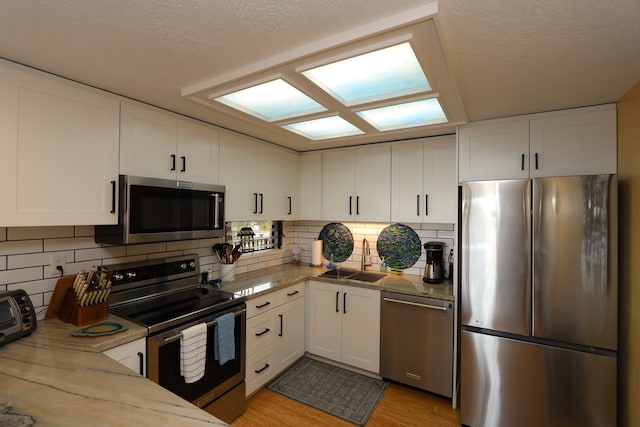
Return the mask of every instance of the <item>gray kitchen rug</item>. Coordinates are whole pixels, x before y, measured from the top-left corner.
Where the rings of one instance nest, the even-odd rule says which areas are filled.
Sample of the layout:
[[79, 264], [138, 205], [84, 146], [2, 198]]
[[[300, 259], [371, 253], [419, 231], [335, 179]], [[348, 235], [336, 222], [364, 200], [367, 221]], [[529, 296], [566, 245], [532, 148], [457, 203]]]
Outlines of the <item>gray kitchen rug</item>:
[[358, 425], [364, 426], [382, 397], [388, 385], [386, 381], [378, 380], [329, 365], [304, 357], [290, 368], [280, 377], [268, 386], [269, 389], [307, 405]]

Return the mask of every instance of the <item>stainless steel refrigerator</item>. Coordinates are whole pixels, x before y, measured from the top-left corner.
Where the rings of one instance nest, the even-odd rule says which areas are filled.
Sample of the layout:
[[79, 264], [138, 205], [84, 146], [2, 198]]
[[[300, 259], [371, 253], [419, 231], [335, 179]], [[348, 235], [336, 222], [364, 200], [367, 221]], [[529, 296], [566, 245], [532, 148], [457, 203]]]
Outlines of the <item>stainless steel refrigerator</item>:
[[615, 426], [617, 421], [616, 401], [617, 375], [617, 179], [615, 175], [596, 175], [513, 180], [466, 182], [462, 187], [461, 222], [461, 394], [461, 424], [475, 427], [550, 426]]

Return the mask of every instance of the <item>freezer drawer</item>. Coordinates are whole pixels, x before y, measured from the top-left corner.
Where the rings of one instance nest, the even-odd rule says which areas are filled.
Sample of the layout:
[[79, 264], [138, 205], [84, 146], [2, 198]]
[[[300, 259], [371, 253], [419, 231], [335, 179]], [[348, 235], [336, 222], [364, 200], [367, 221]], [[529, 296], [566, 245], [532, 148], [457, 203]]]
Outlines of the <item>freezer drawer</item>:
[[461, 421], [463, 425], [478, 427], [569, 427], [616, 426], [616, 358], [558, 348], [476, 333], [463, 330], [461, 338]]
[[448, 397], [452, 397], [453, 381], [453, 302], [387, 292], [381, 292], [381, 375], [385, 378]]

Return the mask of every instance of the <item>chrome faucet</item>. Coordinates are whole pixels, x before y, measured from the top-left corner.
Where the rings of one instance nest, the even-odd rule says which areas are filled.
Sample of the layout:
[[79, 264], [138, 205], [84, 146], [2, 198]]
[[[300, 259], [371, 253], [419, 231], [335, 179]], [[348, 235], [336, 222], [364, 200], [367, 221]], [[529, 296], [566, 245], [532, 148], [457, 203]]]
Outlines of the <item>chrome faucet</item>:
[[371, 266], [371, 258], [370, 247], [368, 242], [366, 238], [362, 240], [362, 254], [361, 267], [361, 271], [365, 271], [367, 266]]

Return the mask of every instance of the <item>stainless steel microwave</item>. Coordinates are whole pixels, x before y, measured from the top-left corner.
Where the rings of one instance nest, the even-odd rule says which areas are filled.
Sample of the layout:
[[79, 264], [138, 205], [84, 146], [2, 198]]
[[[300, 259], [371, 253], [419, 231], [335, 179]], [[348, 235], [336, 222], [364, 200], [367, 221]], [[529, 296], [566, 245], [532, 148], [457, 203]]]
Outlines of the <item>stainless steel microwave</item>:
[[121, 175], [119, 179], [118, 194], [118, 225], [95, 225], [95, 242], [115, 245], [217, 237], [223, 236], [225, 231], [224, 212], [224, 197], [225, 187], [220, 185]]

